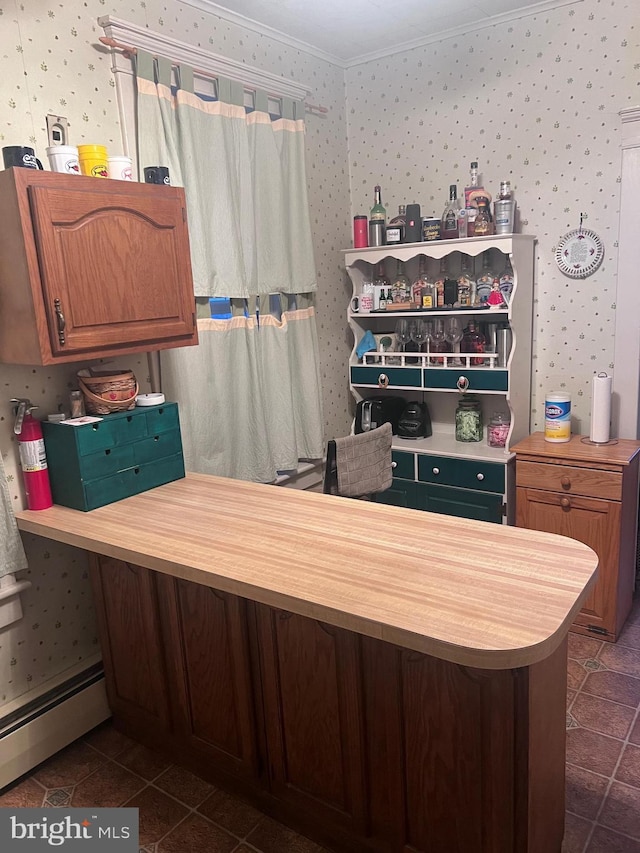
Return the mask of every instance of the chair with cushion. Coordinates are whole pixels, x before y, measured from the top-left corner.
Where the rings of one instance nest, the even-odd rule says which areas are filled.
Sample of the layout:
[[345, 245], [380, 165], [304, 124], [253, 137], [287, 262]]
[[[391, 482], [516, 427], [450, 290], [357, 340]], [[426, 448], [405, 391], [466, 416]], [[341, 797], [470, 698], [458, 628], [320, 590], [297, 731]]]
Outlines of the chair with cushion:
[[392, 483], [392, 470], [395, 465], [392, 460], [392, 427], [390, 423], [385, 423], [379, 428], [358, 434], [335, 439], [328, 442], [323, 493], [355, 498], [365, 498], [389, 488]]

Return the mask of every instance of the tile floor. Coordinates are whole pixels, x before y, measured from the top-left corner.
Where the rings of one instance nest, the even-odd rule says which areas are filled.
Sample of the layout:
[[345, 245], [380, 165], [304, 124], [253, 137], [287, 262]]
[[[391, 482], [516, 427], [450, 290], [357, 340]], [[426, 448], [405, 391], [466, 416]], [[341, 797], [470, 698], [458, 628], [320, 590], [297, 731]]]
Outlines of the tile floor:
[[[140, 853], [323, 853], [323, 848], [274, 821], [117, 732], [107, 722], [36, 768], [31, 774], [0, 794], [0, 806], [131, 806], [140, 808]], [[567, 817], [563, 853], [640, 853], [640, 598], [617, 645], [574, 634], [570, 634], [567, 721]]]

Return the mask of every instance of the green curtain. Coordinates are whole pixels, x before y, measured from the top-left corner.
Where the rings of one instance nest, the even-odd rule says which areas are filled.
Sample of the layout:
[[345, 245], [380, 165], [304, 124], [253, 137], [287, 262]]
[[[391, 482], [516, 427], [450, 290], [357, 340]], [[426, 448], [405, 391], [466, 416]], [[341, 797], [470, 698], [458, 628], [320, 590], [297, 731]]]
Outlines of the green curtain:
[[185, 187], [195, 291], [196, 296], [230, 298], [235, 306], [231, 319], [198, 317], [199, 346], [162, 352], [163, 389], [168, 398], [179, 402], [187, 470], [265, 482], [273, 481], [279, 472], [297, 468], [298, 460], [322, 458], [324, 446], [318, 350], [314, 297], [316, 282], [305, 174], [303, 104], [284, 99], [279, 117], [269, 115], [267, 93], [256, 92], [253, 109], [245, 110], [243, 85], [219, 78], [216, 100], [195, 95], [192, 70], [181, 65], [177, 70], [179, 85], [172, 89], [171, 62], [137, 52], [138, 166], [161, 165], [169, 167], [172, 184]]

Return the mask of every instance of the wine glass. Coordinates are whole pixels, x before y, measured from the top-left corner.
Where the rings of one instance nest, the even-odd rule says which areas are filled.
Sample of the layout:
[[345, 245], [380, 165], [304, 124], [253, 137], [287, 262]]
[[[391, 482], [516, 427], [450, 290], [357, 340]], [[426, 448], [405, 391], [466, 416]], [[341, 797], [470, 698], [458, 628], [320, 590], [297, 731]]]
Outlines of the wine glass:
[[[460, 353], [459, 344], [463, 337], [463, 325], [461, 319], [455, 316], [449, 316], [445, 326], [445, 340], [452, 346], [452, 352], [456, 353]], [[451, 360], [451, 364], [458, 366], [462, 363], [459, 357]]]
[[418, 346], [418, 353], [421, 353], [423, 344], [428, 340], [428, 329], [423, 318], [412, 320], [410, 326], [410, 338]]
[[[449, 351], [449, 346], [445, 336], [445, 327], [442, 318], [437, 318], [432, 321], [432, 326], [430, 336], [430, 340], [431, 344], [430, 349], [432, 353], [440, 353]], [[430, 359], [430, 365], [443, 365], [445, 362], [445, 358], [432, 356]]]
[[402, 345], [402, 352], [406, 352], [406, 345], [411, 339], [408, 320], [406, 318], [402, 318], [397, 321], [395, 329], [395, 335], [398, 343]]

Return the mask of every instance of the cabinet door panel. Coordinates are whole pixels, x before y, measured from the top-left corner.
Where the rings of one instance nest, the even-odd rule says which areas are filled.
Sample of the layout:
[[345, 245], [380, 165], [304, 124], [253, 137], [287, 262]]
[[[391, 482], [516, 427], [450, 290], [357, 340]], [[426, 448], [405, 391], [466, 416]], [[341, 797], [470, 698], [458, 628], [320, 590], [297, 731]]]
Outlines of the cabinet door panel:
[[143, 568], [113, 558], [91, 555], [91, 575], [102, 647], [109, 704], [115, 715], [133, 725], [157, 735], [169, 730], [168, 685], [164, 663], [160, 625], [158, 617], [157, 596], [153, 573]]
[[417, 508], [416, 497], [416, 482], [394, 478], [390, 488], [373, 496], [375, 501], [383, 504], [408, 508]]
[[[124, 344], [134, 345], [142, 342], [191, 335], [194, 325], [188, 240], [182, 205], [178, 195], [167, 198], [132, 198], [124, 194], [63, 190], [35, 186], [29, 190], [52, 350], [58, 354]], [[61, 339], [55, 300], [59, 300], [65, 323]]]
[[599, 627], [615, 634], [616, 594], [618, 575], [620, 524], [620, 503], [517, 487], [516, 524], [521, 527], [567, 536], [582, 542], [593, 549], [599, 557], [599, 570], [597, 579], [576, 621], [580, 624]]
[[304, 617], [258, 605], [257, 609], [263, 679], [265, 723], [271, 785], [275, 794], [320, 819], [322, 814], [329, 820], [350, 828], [363, 828], [365, 807], [363, 750], [360, 726], [362, 718], [357, 635]]
[[443, 514], [495, 523], [502, 523], [503, 517], [503, 500], [501, 495], [492, 494], [463, 489], [416, 483], [416, 508]]
[[199, 759], [239, 776], [254, 776], [258, 773], [257, 743], [248, 637], [246, 601], [236, 596], [192, 583], [159, 575], [158, 580], [167, 639], [167, 657], [175, 689], [173, 697], [176, 722], [186, 749]]

